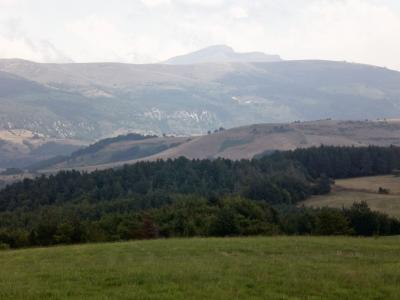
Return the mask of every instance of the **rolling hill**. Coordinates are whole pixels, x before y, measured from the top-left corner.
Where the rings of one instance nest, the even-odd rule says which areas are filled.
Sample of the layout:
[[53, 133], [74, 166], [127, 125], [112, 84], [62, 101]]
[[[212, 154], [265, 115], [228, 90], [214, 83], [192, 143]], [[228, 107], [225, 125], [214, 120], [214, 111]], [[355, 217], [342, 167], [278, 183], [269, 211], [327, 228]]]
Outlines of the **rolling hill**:
[[101, 141], [88, 148], [74, 153], [70, 156], [54, 163], [38, 165], [35, 169], [47, 172], [53, 172], [57, 170], [73, 168], [87, 170], [102, 169], [119, 166], [128, 163], [132, 163], [142, 160], [152, 160], [174, 158], [182, 156], [194, 159], [211, 159], [222, 157], [236, 160], [252, 158], [278, 150], [286, 150], [323, 145], [344, 146], [363, 146], [374, 145], [383, 146], [396, 145], [400, 146], [400, 121], [396, 120], [376, 121], [344, 121], [322, 120], [309, 122], [296, 122], [289, 124], [260, 124], [224, 130], [220, 130], [208, 135], [193, 137], [148, 137], [139, 139], [134, 135], [110, 139], [105, 143]]

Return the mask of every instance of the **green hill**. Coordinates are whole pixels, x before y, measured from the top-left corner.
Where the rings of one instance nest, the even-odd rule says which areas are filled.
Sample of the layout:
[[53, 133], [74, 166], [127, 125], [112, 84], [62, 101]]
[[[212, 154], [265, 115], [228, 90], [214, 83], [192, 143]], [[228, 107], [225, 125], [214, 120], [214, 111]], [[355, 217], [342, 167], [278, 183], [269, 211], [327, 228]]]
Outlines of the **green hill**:
[[47, 165], [43, 165], [39, 168], [45, 172], [51, 172], [62, 169], [73, 169], [89, 170], [102, 169], [120, 166], [144, 160], [152, 160], [185, 157], [192, 159], [214, 159], [220, 157], [236, 160], [249, 159], [279, 150], [286, 150], [324, 145], [364, 147], [370, 145], [385, 146], [400, 145], [400, 122], [396, 120], [368, 121], [352, 121], [321, 120], [317, 121], [274, 124], [259, 124], [217, 131], [203, 136], [183, 137], [156, 137], [140, 140], [130, 139], [128, 135], [117, 138], [103, 140], [91, 146], [85, 150], [80, 150], [61, 161], [50, 161]]

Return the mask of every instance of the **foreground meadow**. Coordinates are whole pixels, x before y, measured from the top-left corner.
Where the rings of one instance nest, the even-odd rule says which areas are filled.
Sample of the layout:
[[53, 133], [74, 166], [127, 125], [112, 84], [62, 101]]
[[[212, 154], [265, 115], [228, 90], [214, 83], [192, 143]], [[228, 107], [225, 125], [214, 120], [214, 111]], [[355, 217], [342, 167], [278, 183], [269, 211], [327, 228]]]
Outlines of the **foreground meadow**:
[[259, 237], [255, 238], [207, 238], [136, 241], [130, 242], [0, 251], [0, 299], [6, 299], [397, 299], [400, 294], [400, 237], [380, 238], [316, 237]]

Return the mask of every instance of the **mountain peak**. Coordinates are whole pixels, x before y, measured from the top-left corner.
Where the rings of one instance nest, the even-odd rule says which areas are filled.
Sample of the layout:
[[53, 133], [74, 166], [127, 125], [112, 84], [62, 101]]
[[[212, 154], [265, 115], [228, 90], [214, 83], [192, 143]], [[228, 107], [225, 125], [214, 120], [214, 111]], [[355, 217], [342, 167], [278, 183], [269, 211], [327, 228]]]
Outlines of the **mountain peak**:
[[164, 62], [165, 64], [180, 65], [190, 64], [213, 63], [242, 62], [268, 62], [281, 61], [281, 58], [277, 55], [270, 55], [260, 52], [253, 52], [241, 53], [235, 52], [233, 48], [226, 45], [213, 45], [185, 55], [178, 56], [171, 58]]
[[213, 45], [199, 50], [194, 52], [220, 52], [229, 53], [233, 53], [235, 52], [233, 48], [229, 46], [221, 44], [222, 45]]

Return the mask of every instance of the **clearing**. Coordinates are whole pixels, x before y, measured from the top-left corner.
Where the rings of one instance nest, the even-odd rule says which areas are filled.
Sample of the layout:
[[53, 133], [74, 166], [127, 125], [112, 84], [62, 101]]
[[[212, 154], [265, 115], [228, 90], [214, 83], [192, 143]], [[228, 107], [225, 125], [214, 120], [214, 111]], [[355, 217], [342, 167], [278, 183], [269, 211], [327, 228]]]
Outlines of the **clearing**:
[[[396, 177], [391, 175], [382, 176], [364, 177], [336, 180], [331, 193], [327, 195], [315, 196], [301, 203], [303, 205], [310, 207], [331, 207], [338, 208], [351, 206], [355, 202], [366, 201], [372, 210], [379, 211], [395, 217], [400, 217], [400, 177]], [[389, 190], [389, 194], [383, 194], [379, 193], [379, 187]]]

